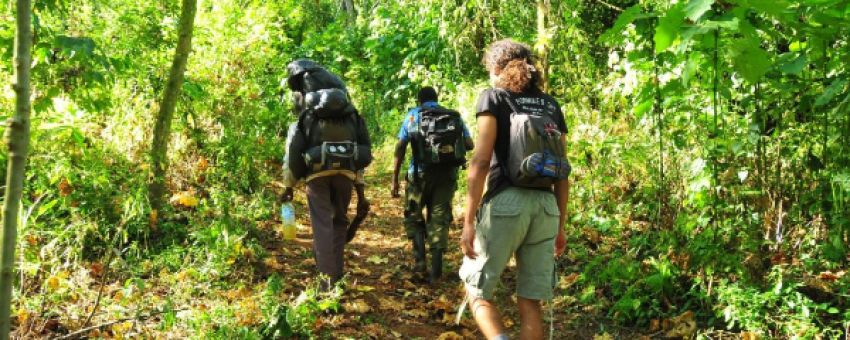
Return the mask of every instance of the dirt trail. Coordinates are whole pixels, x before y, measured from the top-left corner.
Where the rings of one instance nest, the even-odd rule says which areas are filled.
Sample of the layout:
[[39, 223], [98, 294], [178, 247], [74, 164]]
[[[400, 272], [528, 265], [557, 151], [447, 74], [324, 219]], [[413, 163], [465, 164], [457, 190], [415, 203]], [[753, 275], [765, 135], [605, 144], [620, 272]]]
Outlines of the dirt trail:
[[[418, 282], [407, 270], [413, 261], [411, 247], [403, 232], [401, 200], [392, 198], [389, 192], [390, 184], [388, 175], [370, 179], [371, 186], [366, 190], [372, 204], [371, 214], [365, 221], [355, 239], [346, 248], [347, 284], [341, 303], [348, 308], [342, 313], [321, 316], [317, 326], [319, 337], [325, 339], [479, 339], [483, 337], [466, 311], [459, 325], [454, 323], [459, 304], [462, 300], [462, 285], [456, 273], [463, 257], [455, 242], [460, 238], [461, 219], [455, 219], [450, 232], [450, 248], [446, 255], [443, 278], [435, 285]], [[288, 273], [287, 278], [307, 281], [316, 275], [315, 266], [311, 253], [311, 230], [307, 227], [299, 229], [297, 239], [289, 243], [274, 241], [267, 244], [268, 249], [277, 261], [276, 270]], [[599, 329], [598, 325], [584, 317], [563, 312], [569, 299], [557, 297], [554, 306], [553, 339], [591, 339]], [[518, 317], [511, 293], [515, 279], [515, 271], [510, 267], [506, 271], [496, 299], [502, 307], [506, 322], [516, 337]], [[304, 206], [300, 206], [298, 215], [299, 223], [309, 227], [309, 217]], [[549, 338], [548, 303], [545, 312], [547, 316], [546, 334]], [[295, 193], [303, 198], [304, 191]], [[352, 204], [352, 216], [355, 199]]]

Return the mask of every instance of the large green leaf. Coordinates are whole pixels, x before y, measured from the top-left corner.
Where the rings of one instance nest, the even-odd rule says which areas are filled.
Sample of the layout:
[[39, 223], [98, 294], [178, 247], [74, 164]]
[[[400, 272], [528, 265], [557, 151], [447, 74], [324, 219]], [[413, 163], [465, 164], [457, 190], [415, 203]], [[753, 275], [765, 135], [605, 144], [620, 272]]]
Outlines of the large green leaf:
[[847, 82], [846, 80], [837, 80], [827, 87], [824, 91], [817, 99], [815, 103], [816, 107], [824, 105], [830, 102], [837, 95], [843, 92], [845, 86]]
[[686, 16], [683, 5], [679, 4], [669, 9], [661, 19], [660, 17], [658, 26], [656, 27], [654, 39], [656, 53], [663, 51], [672, 46], [679, 34], [679, 30], [683, 24]]
[[643, 9], [641, 5], [637, 4], [622, 12], [617, 18], [615, 24], [602, 35], [598, 39], [599, 42], [618, 42], [620, 39], [616, 39], [626, 26], [639, 19], [654, 16], [654, 14], [649, 14], [641, 12]]
[[714, 2], [714, 0], [690, 0], [685, 8], [686, 17], [692, 21], [696, 21], [706, 12], [711, 9], [711, 6]]
[[750, 7], [758, 11], [776, 16], [781, 16], [788, 8], [790, 4], [785, 0], [744, 0], [740, 2], [742, 5]]
[[699, 53], [691, 53], [689, 56], [682, 73], [682, 79], [683, 85], [687, 88], [689, 85], [690, 78], [692, 77], [698, 65], [699, 61]]
[[768, 56], [768, 53], [762, 49], [751, 39], [737, 39], [733, 45], [734, 52], [733, 61], [733, 68], [745, 79], [751, 83], [756, 83], [772, 68], [772, 62]]
[[794, 75], [798, 75], [809, 63], [807, 56], [804, 54], [790, 53], [786, 53], [779, 57], [779, 69], [782, 73]]
[[56, 44], [66, 50], [77, 52], [77, 53], [82, 52], [88, 57], [92, 57], [95, 47], [95, 43], [93, 39], [86, 37], [80, 37], [58, 36], [56, 39]]

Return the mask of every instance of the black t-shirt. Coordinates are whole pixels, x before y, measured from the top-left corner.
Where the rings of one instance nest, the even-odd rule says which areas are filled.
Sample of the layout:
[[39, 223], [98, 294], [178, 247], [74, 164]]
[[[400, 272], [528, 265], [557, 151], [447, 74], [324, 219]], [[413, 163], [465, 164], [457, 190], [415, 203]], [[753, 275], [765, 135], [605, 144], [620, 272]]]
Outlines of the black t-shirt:
[[488, 201], [498, 193], [511, 186], [510, 179], [502, 173], [504, 168], [499, 161], [507, 159], [510, 146], [510, 117], [513, 111], [507, 100], [509, 96], [518, 108], [527, 112], [535, 113], [539, 112], [552, 114], [555, 122], [562, 133], [567, 133], [567, 128], [564, 117], [559, 104], [554, 98], [538, 89], [532, 89], [522, 93], [513, 93], [505, 90], [489, 88], [483, 91], [479, 97], [476, 110], [476, 116], [483, 114], [489, 114], [495, 117], [497, 122], [497, 131], [493, 154], [491, 161], [488, 179], [487, 191], [484, 196], [484, 202]]

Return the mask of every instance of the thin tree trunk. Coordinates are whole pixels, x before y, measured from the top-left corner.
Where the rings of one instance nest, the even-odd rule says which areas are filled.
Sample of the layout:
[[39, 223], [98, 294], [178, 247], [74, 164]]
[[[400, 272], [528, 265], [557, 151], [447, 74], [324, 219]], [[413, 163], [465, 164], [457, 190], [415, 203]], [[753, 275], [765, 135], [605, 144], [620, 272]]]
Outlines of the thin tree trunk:
[[16, 94], [16, 109], [15, 116], [8, 121], [5, 139], [8, 146], [9, 157], [7, 174], [5, 200], [3, 204], [3, 227], [0, 257], [0, 316], [0, 339], [5, 340], [9, 339], [11, 324], [11, 310], [12, 290], [14, 282], [15, 251], [16, 247], [18, 217], [25, 173], [25, 167], [29, 145], [31, 104], [30, 99], [30, 74], [32, 35], [31, 26], [31, 0], [17, 0], [16, 17], [17, 29], [16, 33], [14, 59], [15, 77], [12, 86]]
[[156, 118], [151, 149], [151, 158], [154, 177], [149, 186], [148, 194], [152, 209], [156, 211], [161, 210], [164, 202], [165, 176], [168, 164], [167, 160], [168, 144], [171, 132], [171, 122], [173, 117], [175, 106], [181, 90], [188, 57], [191, 50], [191, 42], [197, 5], [197, 0], [182, 0], [182, 11], [179, 24], [179, 35], [175, 55], [158, 114]]
[[537, 52], [540, 62], [541, 69], [540, 71], [543, 91], [548, 93], [549, 88], [548, 75], [549, 62], [548, 59], [548, 47], [550, 39], [547, 32], [546, 25], [546, 19], [549, 14], [549, 7], [548, 0], [537, 0], [537, 27], [538, 35]]
[[353, 2], [352, 0], [341, 0], [341, 6], [346, 13], [347, 15], [346, 21], [348, 25], [351, 25], [354, 21], [356, 17], [356, 13]]

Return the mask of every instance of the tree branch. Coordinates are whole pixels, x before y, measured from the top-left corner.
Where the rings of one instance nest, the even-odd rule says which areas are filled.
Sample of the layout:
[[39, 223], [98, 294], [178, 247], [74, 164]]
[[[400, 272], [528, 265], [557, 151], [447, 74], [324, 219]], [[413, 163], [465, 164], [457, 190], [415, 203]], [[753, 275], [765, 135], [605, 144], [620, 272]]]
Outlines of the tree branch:
[[610, 8], [611, 9], [621, 12], [625, 11], [621, 8], [608, 3], [603, 0], [596, 0], [596, 1], [605, 6]]

